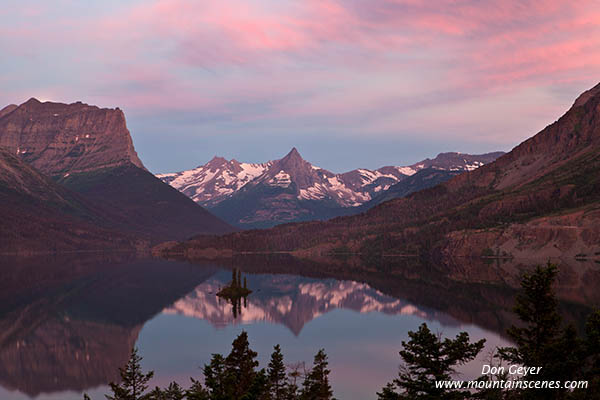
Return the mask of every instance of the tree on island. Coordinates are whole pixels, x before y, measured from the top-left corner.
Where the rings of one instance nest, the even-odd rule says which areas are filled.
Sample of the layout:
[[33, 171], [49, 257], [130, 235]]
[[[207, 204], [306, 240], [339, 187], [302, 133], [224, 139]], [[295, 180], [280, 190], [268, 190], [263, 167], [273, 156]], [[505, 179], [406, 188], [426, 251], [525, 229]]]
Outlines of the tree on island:
[[229, 285], [220, 289], [216, 294], [218, 297], [227, 299], [232, 304], [232, 311], [234, 318], [241, 314], [242, 304], [242, 297], [244, 300], [244, 308], [247, 304], [247, 296], [252, 293], [252, 290], [248, 289], [246, 277], [244, 277], [242, 287], [242, 279], [241, 270], [233, 268], [232, 273], [232, 280]]

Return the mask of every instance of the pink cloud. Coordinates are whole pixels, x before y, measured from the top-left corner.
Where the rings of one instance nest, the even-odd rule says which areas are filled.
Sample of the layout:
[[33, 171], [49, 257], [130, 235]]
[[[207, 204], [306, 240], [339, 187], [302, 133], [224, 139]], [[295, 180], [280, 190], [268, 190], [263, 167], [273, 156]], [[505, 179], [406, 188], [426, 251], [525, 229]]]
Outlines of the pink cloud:
[[[51, 14], [49, 9], [27, 9], [17, 5], [8, 9], [19, 17], [0, 25], [0, 36], [13, 38], [0, 49], [16, 58], [41, 63], [61, 81], [48, 86], [66, 87], [71, 83], [70, 93], [85, 91], [116, 105], [149, 112], [170, 109], [232, 115], [240, 121], [268, 118], [329, 117], [340, 126], [348, 121], [386, 127], [400, 115], [406, 118], [423, 118], [410, 123], [416, 126], [435, 123], [422, 115], [438, 107], [476, 100], [496, 105], [494, 100], [510, 91], [517, 93], [532, 88], [546, 88], [559, 84], [582, 85], [599, 80], [600, 62], [600, 3], [593, 1], [567, 2], [556, 0], [528, 2], [517, 0], [451, 0], [429, 1], [407, 0], [307, 0], [301, 1], [233, 0], [229, 1], [155, 0], [128, 5], [124, 2], [116, 8], [75, 18], [66, 13]], [[74, 83], [60, 76], [64, 68], [73, 68]], [[240, 104], [261, 105], [246, 110]]]

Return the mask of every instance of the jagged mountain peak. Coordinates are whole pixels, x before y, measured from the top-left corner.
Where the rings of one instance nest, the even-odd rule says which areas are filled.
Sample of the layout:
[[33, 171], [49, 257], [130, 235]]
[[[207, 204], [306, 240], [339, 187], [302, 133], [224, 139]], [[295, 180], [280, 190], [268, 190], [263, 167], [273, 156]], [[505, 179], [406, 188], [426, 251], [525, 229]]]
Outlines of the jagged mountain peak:
[[298, 158], [302, 159], [302, 158], [299, 152], [296, 147], [293, 147], [290, 151], [284, 158], [290, 157], [291, 158]]
[[288, 154], [279, 160], [273, 162], [273, 167], [269, 169], [259, 181], [263, 181], [268, 180], [268, 184], [278, 186], [288, 187], [293, 181], [300, 188], [306, 188], [313, 184], [316, 177], [315, 168], [308, 162], [303, 159], [295, 146]]
[[214, 168], [216, 167], [217, 168], [229, 163], [238, 163], [234, 160], [229, 161], [223, 157], [217, 156], [215, 155], [206, 165]]
[[278, 159], [278, 164], [282, 166], [287, 166], [296, 167], [300, 165], [309, 164], [302, 157], [296, 148], [297, 147], [293, 147], [289, 153], [279, 160]]

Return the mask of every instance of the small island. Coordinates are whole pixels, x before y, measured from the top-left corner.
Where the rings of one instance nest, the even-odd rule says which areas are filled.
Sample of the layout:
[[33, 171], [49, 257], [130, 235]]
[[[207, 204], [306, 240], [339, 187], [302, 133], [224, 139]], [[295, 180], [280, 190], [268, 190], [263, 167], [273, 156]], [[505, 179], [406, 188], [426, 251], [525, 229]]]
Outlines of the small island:
[[232, 272], [232, 279], [231, 283], [223, 288], [216, 294], [217, 296], [231, 300], [235, 300], [237, 299], [244, 298], [249, 295], [253, 291], [247, 288], [247, 284], [246, 277], [243, 277], [243, 285], [242, 282], [241, 270], [234, 268]]
[[241, 314], [242, 306], [242, 297], [244, 300], [244, 307], [247, 307], [247, 296], [253, 291], [247, 288], [247, 284], [246, 277], [243, 278], [243, 285], [242, 282], [241, 270], [234, 268], [232, 272], [232, 280], [229, 285], [219, 290], [219, 291], [216, 295], [220, 298], [224, 298], [228, 300], [233, 307], [232, 310], [234, 318], [237, 318]]

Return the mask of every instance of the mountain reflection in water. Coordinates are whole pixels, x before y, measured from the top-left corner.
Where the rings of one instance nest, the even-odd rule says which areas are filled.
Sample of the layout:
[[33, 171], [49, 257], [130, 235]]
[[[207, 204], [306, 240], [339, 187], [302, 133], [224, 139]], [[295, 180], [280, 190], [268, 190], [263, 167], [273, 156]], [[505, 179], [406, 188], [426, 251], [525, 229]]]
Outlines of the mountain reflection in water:
[[[430, 319], [437, 314], [433, 311], [420, 309], [408, 302], [385, 295], [364, 283], [349, 281], [339, 281], [332, 279], [320, 280], [291, 275], [248, 275], [248, 282], [254, 293], [248, 297], [247, 304], [243, 306], [240, 315], [236, 317], [232, 303], [219, 298], [215, 294], [219, 289], [228, 283], [229, 272], [219, 272], [162, 312], [169, 314], [178, 314], [208, 321], [217, 328], [222, 328], [230, 324], [247, 324], [259, 321], [265, 321], [282, 324], [291, 330], [295, 335], [299, 335], [305, 324], [321, 315], [336, 309], [349, 309], [360, 313], [377, 312], [392, 315], [413, 315], [423, 319]], [[437, 317], [444, 319], [445, 324], [457, 324], [442, 314]]]
[[[230, 265], [203, 264], [147, 259], [141, 260], [127, 254], [96, 255], [76, 254], [50, 257], [4, 258], [0, 265], [0, 398], [8, 400], [37, 399], [81, 399], [84, 390], [97, 399], [107, 392], [106, 382], [117, 379], [117, 369], [125, 363], [131, 347], [139, 345], [146, 369], [156, 369], [154, 384], [163, 385], [174, 379], [185, 385], [214, 352], [227, 353], [232, 339], [242, 329], [248, 330], [252, 347], [259, 352], [261, 365], [265, 364], [274, 344], [281, 343], [287, 362], [310, 361], [318, 348], [325, 347], [330, 357], [334, 390], [338, 398], [351, 400], [353, 395], [374, 398], [376, 390], [396, 375], [400, 342], [423, 321], [450, 336], [467, 329], [474, 338], [486, 337], [494, 344], [505, 343], [502, 334], [514, 320], [511, 310], [515, 293], [514, 277], [505, 282], [507, 271], [520, 271], [522, 266], [503, 265], [496, 273], [489, 265], [485, 276], [473, 274], [480, 267], [465, 263], [458, 267], [444, 266], [444, 273], [433, 267], [399, 263], [364, 267], [349, 260], [321, 263], [284, 259], [243, 258]], [[598, 282], [598, 267], [576, 265], [564, 269], [563, 284], [557, 288], [569, 300], [586, 304], [595, 299], [593, 290], [581, 286]], [[217, 291], [228, 283], [234, 266], [243, 270], [252, 292], [236, 319], [230, 303], [216, 296]], [[584, 319], [589, 306], [570, 303], [562, 308], [567, 320], [578, 322]]]

